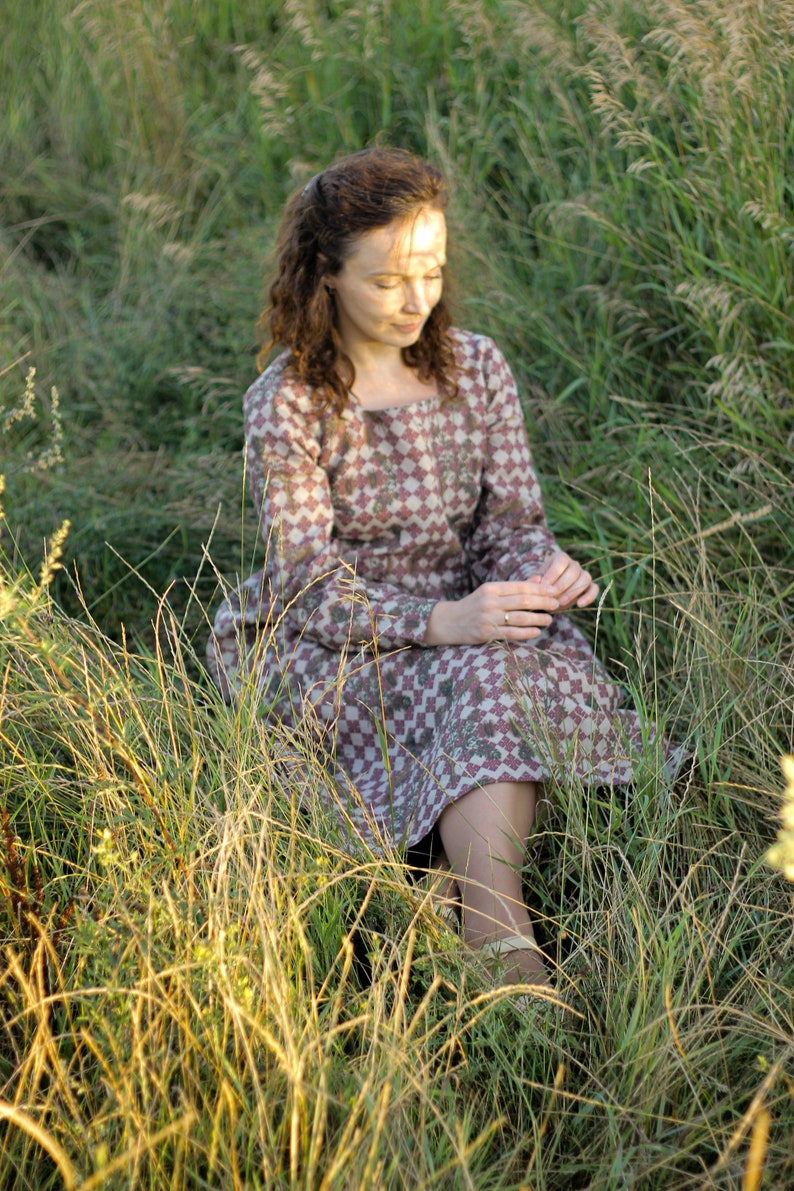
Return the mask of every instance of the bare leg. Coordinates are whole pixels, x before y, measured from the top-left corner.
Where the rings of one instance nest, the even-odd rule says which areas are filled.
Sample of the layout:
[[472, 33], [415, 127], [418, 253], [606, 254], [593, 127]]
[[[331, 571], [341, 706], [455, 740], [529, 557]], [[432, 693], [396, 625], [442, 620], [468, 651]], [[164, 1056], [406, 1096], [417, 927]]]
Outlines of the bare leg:
[[443, 847], [433, 857], [429, 870], [429, 877], [430, 887], [438, 897], [444, 900], [453, 901], [459, 897], [459, 888]]
[[458, 885], [443, 848], [439, 847], [433, 857], [426, 876], [426, 888], [430, 892], [435, 910], [446, 922], [451, 930], [460, 931], [460, 895]]
[[[472, 790], [443, 812], [438, 822], [442, 843], [461, 892], [463, 915], [464, 938], [473, 947], [519, 934], [534, 941], [533, 928], [522, 896], [520, 871], [529, 834], [534, 821], [537, 792], [533, 783], [503, 782]], [[541, 956], [535, 951], [517, 950], [506, 954], [509, 980], [548, 984], [548, 977]]]

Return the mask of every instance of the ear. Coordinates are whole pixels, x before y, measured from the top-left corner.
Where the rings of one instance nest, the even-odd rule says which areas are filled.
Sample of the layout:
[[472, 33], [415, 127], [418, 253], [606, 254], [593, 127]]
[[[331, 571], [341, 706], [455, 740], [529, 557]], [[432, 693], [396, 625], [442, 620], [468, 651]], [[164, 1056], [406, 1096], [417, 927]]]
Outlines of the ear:
[[316, 259], [316, 273], [318, 284], [322, 284], [327, 293], [332, 293], [334, 288], [328, 277], [328, 258], [322, 253], [318, 253]]

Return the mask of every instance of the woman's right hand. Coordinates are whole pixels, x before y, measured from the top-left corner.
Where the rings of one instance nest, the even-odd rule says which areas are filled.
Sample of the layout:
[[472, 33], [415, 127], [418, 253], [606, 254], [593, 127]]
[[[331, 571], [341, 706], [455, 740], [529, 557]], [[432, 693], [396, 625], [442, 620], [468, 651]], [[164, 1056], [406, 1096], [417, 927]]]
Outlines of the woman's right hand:
[[560, 602], [552, 584], [536, 578], [528, 581], [489, 582], [482, 585], [469, 595], [457, 601], [440, 601], [433, 607], [427, 625], [424, 641], [425, 646], [483, 644], [496, 640], [523, 642], [534, 640], [551, 622], [553, 613], [559, 609]]

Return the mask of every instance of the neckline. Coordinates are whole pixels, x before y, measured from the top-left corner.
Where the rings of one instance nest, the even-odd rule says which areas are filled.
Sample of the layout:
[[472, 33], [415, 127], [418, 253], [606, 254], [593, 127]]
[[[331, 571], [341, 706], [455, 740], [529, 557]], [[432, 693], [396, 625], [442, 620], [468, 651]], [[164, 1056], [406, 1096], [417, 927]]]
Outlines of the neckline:
[[[352, 407], [364, 414], [374, 414], [395, 413], [407, 409], [412, 409], [425, 404], [438, 400], [438, 393], [436, 392], [425, 397], [421, 397], [409, 402], [400, 403], [402, 404], [380, 407], [364, 407], [356, 397]], [[355, 396], [351, 389], [351, 396]]]

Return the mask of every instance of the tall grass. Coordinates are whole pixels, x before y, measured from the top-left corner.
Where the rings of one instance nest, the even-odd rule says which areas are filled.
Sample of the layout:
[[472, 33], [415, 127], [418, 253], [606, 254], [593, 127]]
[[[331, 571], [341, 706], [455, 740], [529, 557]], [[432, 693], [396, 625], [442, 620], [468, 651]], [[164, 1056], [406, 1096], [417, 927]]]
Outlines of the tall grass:
[[[0, 52], [8, 115], [0, 124], [0, 413], [6, 518], [0, 525], [0, 932], [0, 1182], [7, 1187], [753, 1187], [791, 1184], [793, 1036], [790, 894], [762, 858], [774, 835], [779, 752], [794, 752], [793, 503], [790, 327], [794, 4], [595, 0], [566, 6], [496, 0], [335, 5], [154, 0], [137, 6], [61, 0], [13, 11]], [[203, 676], [200, 657], [217, 589], [262, 561], [243, 486], [239, 395], [253, 375], [254, 325], [276, 216], [287, 192], [332, 157], [381, 137], [439, 159], [451, 177], [459, 322], [495, 334], [517, 370], [553, 528], [605, 581], [594, 642], [639, 706], [691, 749], [691, 764], [672, 787], [651, 742], [631, 793], [555, 788], [527, 860], [527, 894], [572, 1009], [519, 1010], [440, 921], [399, 855], [352, 848], [328, 810], [325, 774], [310, 723], [291, 734], [240, 706], [224, 708]]]
[[9, 1120], [0, 1157], [4, 1185], [23, 1185], [35, 1169], [39, 1186], [137, 1186], [729, 1186], [745, 1166], [749, 1132], [762, 1108], [775, 1122], [764, 1157], [782, 1187], [788, 1167], [791, 1096], [786, 1074], [793, 1053], [790, 901], [776, 877], [763, 872], [742, 804], [709, 805], [706, 792], [692, 776], [673, 791], [650, 755], [632, 797], [556, 789], [530, 855], [531, 898], [562, 986], [578, 989], [570, 1011], [540, 1004], [526, 1012], [491, 987], [473, 955], [445, 928], [396, 855], [375, 856], [344, 841], [325, 804], [325, 773], [309, 725], [293, 734], [249, 714], [246, 703], [228, 710], [192, 681], [180, 650], [146, 659], [101, 638], [94, 627], [66, 620], [49, 599], [46, 584], [58, 562], [56, 548], [35, 580], [4, 580], [0, 651], [5, 679], [1, 738], [6, 786], [3, 853], [6, 944], [2, 973], [2, 1103]]
[[[181, 662], [145, 661], [100, 639], [93, 629], [67, 623], [48, 604], [46, 587], [24, 579], [3, 587], [2, 653], [6, 680], [2, 744], [7, 786], [4, 853], [7, 940], [2, 976], [2, 1100], [12, 1123], [0, 1156], [4, 1187], [38, 1170], [38, 1184], [160, 1186], [228, 1185], [385, 1186], [469, 1184], [491, 1162], [505, 1107], [480, 1097], [466, 1062], [467, 1047], [490, 1040], [506, 1049], [517, 1020], [446, 933], [395, 857], [351, 856], [321, 803], [324, 772], [313, 741], [211, 703], [193, 686]], [[504, 1149], [505, 1169], [518, 1171], [515, 1140]], [[42, 1149], [54, 1160], [52, 1174], [41, 1175]], [[12, 799], [14, 789], [30, 791], [27, 800]]]

